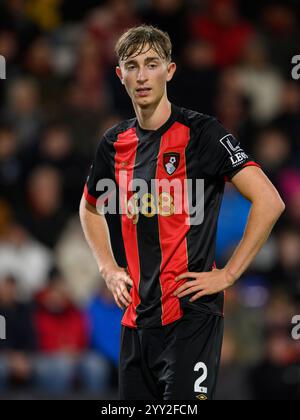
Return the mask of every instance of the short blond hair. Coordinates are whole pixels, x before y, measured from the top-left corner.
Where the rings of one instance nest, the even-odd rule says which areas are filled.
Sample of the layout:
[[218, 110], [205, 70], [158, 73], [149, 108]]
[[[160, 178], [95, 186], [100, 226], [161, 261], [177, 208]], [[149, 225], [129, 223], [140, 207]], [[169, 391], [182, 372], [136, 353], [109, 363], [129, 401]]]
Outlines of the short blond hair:
[[156, 27], [149, 25], [139, 25], [141, 26], [134, 27], [125, 32], [118, 40], [115, 47], [115, 52], [119, 62], [126, 60], [130, 57], [135, 57], [141, 53], [147, 45], [149, 47], [147, 51], [151, 49], [155, 50], [160, 57], [170, 63], [172, 59], [172, 44], [169, 35]]

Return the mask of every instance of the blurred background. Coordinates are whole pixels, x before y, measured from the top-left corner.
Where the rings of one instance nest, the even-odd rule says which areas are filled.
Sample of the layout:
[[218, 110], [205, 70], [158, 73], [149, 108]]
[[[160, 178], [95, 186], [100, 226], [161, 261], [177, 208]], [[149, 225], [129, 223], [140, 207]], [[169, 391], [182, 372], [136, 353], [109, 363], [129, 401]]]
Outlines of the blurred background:
[[[70, 0], [0, 0], [0, 54], [6, 58], [6, 80], [0, 80], [0, 312], [6, 318], [7, 340], [0, 340], [0, 399], [71, 398], [117, 399], [117, 372], [121, 313], [100, 278], [94, 261], [83, 237], [78, 216], [78, 208], [88, 170], [101, 134], [112, 125], [134, 115], [131, 104], [115, 73], [114, 43], [127, 28], [139, 23], [149, 23], [169, 32], [172, 39], [178, 70], [175, 78], [169, 85], [169, 97], [175, 104], [217, 116], [226, 128], [239, 138], [246, 149], [260, 164], [280, 192], [286, 204], [286, 210], [259, 256], [238, 283], [226, 293], [226, 327], [218, 392], [219, 399], [300, 399], [300, 340], [291, 339], [292, 317], [300, 313], [300, 82], [292, 79], [292, 57], [300, 53], [300, 3], [296, 0], [272, 1], [228, 0], [88, 0], [77, 2]], [[231, 185], [227, 184], [218, 230], [217, 265], [223, 267], [242, 236], [250, 205]], [[125, 264], [117, 223], [111, 219], [110, 224], [116, 257], [120, 265]]]

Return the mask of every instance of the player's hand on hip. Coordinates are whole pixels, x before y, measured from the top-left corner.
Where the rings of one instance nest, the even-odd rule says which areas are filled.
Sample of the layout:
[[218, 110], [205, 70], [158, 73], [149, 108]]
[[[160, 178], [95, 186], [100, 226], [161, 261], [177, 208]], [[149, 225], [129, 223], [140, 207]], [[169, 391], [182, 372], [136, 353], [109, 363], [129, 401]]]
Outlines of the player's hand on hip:
[[108, 288], [112, 293], [116, 303], [121, 309], [127, 308], [132, 301], [129, 291], [129, 288], [133, 286], [133, 281], [127, 273], [125, 269], [120, 267], [106, 270], [101, 270], [101, 274], [106, 282]]
[[233, 282], [228, 272], [224, 269], [214, 269], [213, 271], [200, 273], [194, 272], [187, 272], [180, 275], [174, 280], [177, 282], [184, 280], [186, 280], [184, 284], [183, 284], [174, 292], [174, 296], [180, 298], [191, 294], [195, 294], [191, 297], [190, 302], [192, 302], [206, 295], [211, 295], [217, 293], [226, 289], [231, 286]]

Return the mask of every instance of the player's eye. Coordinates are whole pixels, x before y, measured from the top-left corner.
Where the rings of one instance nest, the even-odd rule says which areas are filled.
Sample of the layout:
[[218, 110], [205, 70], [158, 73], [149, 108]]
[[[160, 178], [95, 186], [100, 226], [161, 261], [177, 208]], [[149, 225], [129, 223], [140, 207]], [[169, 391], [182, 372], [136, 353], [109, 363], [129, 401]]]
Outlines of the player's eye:
[[155, 64], [150, 64], [149, 63], [148, 68], [153, 69], [157, 68], [157, 65]]
[[130, 71], [135, 69], [135, 65], [131, 64], [133, 65], [129, 65], [125, 68], [128, 68], [126, 69]]

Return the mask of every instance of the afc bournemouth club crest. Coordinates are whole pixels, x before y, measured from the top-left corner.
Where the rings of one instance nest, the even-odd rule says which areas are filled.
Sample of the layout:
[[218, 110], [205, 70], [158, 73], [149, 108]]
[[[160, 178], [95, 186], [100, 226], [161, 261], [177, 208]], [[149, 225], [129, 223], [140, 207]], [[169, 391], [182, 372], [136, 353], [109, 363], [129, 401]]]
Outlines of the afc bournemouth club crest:
[[163, 156], [163, 161], [164, 167], [168, 175], [172, 175], [177, 169], [179, 165], [180, 159], [180, 154], [178, 153], [165, 153]]

